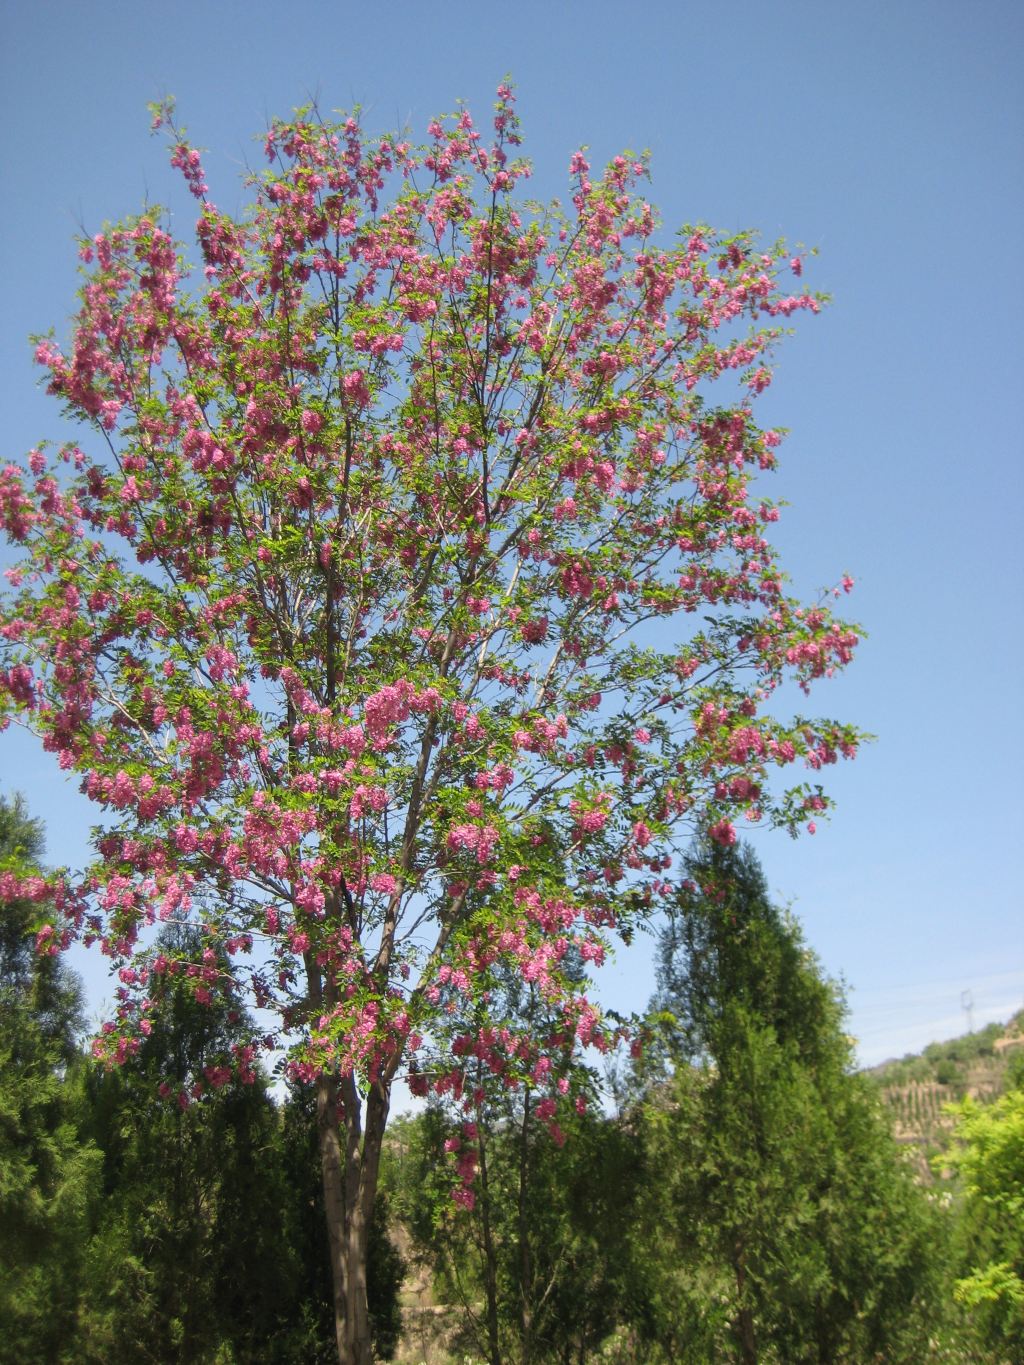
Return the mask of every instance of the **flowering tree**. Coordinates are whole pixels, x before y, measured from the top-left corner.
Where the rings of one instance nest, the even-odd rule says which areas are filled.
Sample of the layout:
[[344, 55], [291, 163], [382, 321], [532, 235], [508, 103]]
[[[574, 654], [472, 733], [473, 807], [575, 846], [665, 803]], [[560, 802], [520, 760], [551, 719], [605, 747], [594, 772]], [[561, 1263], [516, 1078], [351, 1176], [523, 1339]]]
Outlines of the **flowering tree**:
[[[644, 163], [622, 156], [596, 177], [580, 152], [571, 159], [571, 209], [527, 204], [512, 93], [502, 86], [488, 139], [465, 112], [430, 125], [426, 145], [365, 137], [356, 118], [328, 126], [311, 110], [271, 126], [249, 213], [234, 218], [211, 203], [200, 158], [164, 108], [174, 162], [199, 204], [195, 268], [151, 211], [82, 243], [85, 281], [69, 347], [42, 340], [36, 358], [89, 438], [0, 474], [0, 521], [24, 559], [10, 572], [0, 628], [0, 720], [27, 723], [103, 812], [91, 868], [44, 883], [9, 875], [7, 892], [39, 898], [41, 952], [97, 941], [120, 973], [119, 1007], [95, 1047], [112, 1064], [137, 1048], [160, 976], [182, 974], [201, 1003], [248, 983], [264, 1032], [200, 1076], [181, 1104], [253, 1067], [260, 1047], [287, 1047], [291, 1072], [315, 1083], [341, 1361], [369, 1360], [364, 1253], [393, 1081], [460, 1095], [468, 1055], [500, 1081], [551, 1085], [545, 1116], [574, 1101], [561, 1060], [576, 1044], [608, 1045], [600, 1020], [566, 961], [601, 963], [608, 935], [670, 894], [671, 850], [700, 822], [728, 844], [738, 817], [795, 829], [828, 804], [811, 771], [773, 781], [789, 765], [819, 768], [855, 751], [857, 733], [835, 722], [780, 718], [772, 695], [786, 678], [807, 686], [850, 660], [857, 630], [790, 599], [765, 532], [778, 513], [752, 482], [775, 465], [779, 434], [756, 426], [752, 410], [785, 318], [819, 304], [799, 286], [800, 259], [698, 226], [661, 245], [652, 208], [638, 195]], [[523, 1037], [488, 1004], [493, 974], [511, 969], [536, 985], [561, 1023], [545, 1037]], [[204, 946], [196, 958], [157, 953], [148, 927], [169, 918], [194, 923]], [[460, 1161], [462, 1200], [472, 1199], [472, 1141]], [[225, 951], [237, 962], [230, 979], [217, 968]]]

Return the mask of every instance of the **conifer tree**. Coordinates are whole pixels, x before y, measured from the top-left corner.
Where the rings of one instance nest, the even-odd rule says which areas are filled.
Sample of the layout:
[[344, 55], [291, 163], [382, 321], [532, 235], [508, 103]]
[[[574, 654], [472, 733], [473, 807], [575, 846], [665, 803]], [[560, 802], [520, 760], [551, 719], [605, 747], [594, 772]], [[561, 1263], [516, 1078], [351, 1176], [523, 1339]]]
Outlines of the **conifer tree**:
[[650, 1086], [643, 1116], [650, 1206], [667, 1228], [665, 1251], [647, 1262], [648, 1332], [684, 1360], [823, 1362], [920, 1360], [921, 1332], [931, 1310], [937, 1268], [928, 1246], [934, 1222], [888, 1132], [872, 1090], [854, 1073], [851, 1043], [843, 1028], [845, 1008], [838, 986], [826, 979], [793, 919], [774, 906], [753, 850], [707, 842], [688, 858], [674, 916], [661, 941], [656, 1007], [664, 1042], [663, 1084]]
[[82, 1026], [80, 982], [61, 960], [36, 956], [34, 934], [41, 908], [32, 897], [9, 893], [12, 883], [33, 893], [43, 879], [44, 832], [41, 820], [30, 817], [23, 799], [0, 796], [0, 1323], [0, 1360], [6, 1365], [21, 1365], [28, 1360], [53, 1360], [73, 1328], [80, 1281], [80, 1247], [87, 1234], [90, 1210], [98, 1188], [99, 1152], [80, 1140], [75, 1088], [65, 1083], [77, 1054], [77, 1037]]

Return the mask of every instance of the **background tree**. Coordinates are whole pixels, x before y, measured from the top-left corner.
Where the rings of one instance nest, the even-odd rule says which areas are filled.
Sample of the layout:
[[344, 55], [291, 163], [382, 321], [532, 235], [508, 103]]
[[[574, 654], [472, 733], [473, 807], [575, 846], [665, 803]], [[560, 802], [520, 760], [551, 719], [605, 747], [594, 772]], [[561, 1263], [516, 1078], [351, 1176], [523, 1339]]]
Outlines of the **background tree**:
[[1024, 1361], [1024, 1065], [1017, 1061], [1010, 1089], [987, 1106], [967, 1097], [952, 1110], [957, 1115], [956, 1144], [939, 1159], [943, 1166], [951, 1165], [958, 1174], [963, 1198], [965, 1273], [954, 1284], [955, 1296], [966, 1310], [975, 1349], [993, 1360]]
[[[282, 1110], [275, 1107], [258, 1068], [245, 1084], [228, 1064], [232, 1047], [249, 1038], [251, 1023], [222, 991], [214, 1007], [199, 1006], [187, 986], [189, 957], [201, 946], [197, 933], [169, 925], [156, 946], [182, 966], [157, 977], [143, 1045], [119, 1070], [104, 1073], [78, 1050], [81, 985], [58, 958], [36, 955], [34, 928], [42, 909], [30, 899], [6, 902], [0, 956], [0, 1196], [2, 1203], [0, 1286], [5, 1330], [0, 1342], [0, 1360], [15, 1362], [217, 1361], [221, 1365], [260, 1361], [289, 1365], [336, 1357], [320, 1180], [308, 1096], [293, 1093]], [[375, 1351], [380, 1359], [391, 1358], [399, 1330], [398, 1294], [403, 1268], [386, 1234], [386, 1208], [379, 1210], [371, 1236], [369, 1276]], [[41, 821], [30, 819], [21, 799], [0, 800], [0, 877], [16, 869], [20, 884], [38, 872], [44, 845]], [[229, 977], [226, 957], [216, 965]]]
[[[186, 969], [155, 975], [147, 1032], [138, 1051], [117, 1071], [93, 1068], [86, 1079], [88, 1130], [103, 1154], [103, 1206], [87, 1256], [88, 1289], [76, 1336], [77, 1360], [211, 1361], [227, 1348], [236, 1362], [288, 1359], [288, 1309], [299, 1295], [297, 1258], [287, 1236], [287, 1202], [278, 1116], [262, 1074], [252, 1069], [244, 1081], [228, 1063], [241, 1038], [247, 1045], [252, 1022], [230, 1004], [230, 986], [218, 994], [216, 1007], [197, 1004]], [[156, 952], [177, 965], [199, 956], [200, 936], [188, 927], [169, 926], [158, 939]], [[216, 969], [229, 978], [229, 962], [222, 958]]]
[[[309, 1089], [295, 1088], [281, 1108], [272, 1103], [265, 1075], [256, 1067], [244, 1079], [228, 1064], [235, 1048], [246, 1046], [253, 1024], [231, 1000], [228, 983], [209, 1007], [195, 1001], [186, 964], [202, 962], [200, 937], [189, 927], [170, 926], [156, 944], [170, 966], [156, 976], [148, 1032], [138, 1052], [113, 1073], [95, 1069], [89, 1074], [86, 1124], [102, 1154], [105, 1201], [87, 1255], [87, 1281], [75, 1342], [76, 1361], [188, 1361], [308, 1363], [336, 1357], [329, 1266]], [[372, 1231], [368, 1273], [375, 1352], [381, 1360], [393, 1355], [399, 1328], [397, 1296], [403, 1269], [379, 1220]], [[230, 984], [231, 964], [225, 956], [216, 967]]]
[[78, 1129], [80, 1113], [74, 1088], [67, 1084], [67, 1074], [77, 1055], [77, 1035], [82, 1025], [80, 981], [58, 960], [36, 957], [34, 931], [39, 908], [34, 898], [8, 894], [12, 885], [37, 891], [43, 880], [44, 833], [41, 822], [30, 818], [21, 797], [0, 797], [0, 1322], [0, 1361], [55, 1360], [60, 1346], [72, 1332], [80, 1286], [80, 1247], [88, 1232], [91, 1205], [97, 1192], [100, 1155], [92, 1145], [81, 1141]]
[[771, 774], [798, 761], [815, 771], [856, 749], [857, 732], [834, 721], [784, 720], [769, 704], [784, 679], [806, 686], [847, 663], [859, 637], [821, 602], [806, 609], [788, 595], [766, 532], [778, 513], [753, 480], [774, 466], [780, 437], [753, 418], [784, 319], [819, 307], [783, 248], [695, 225], [664, 246], [640, 186], [646, 166], [626, 155], [595, 176], [580, 152], [571, 158], [569, 209], [526, 202], [511, 91], [503, 85], [487, 140], [466, 112], [432, 123], [422, 148], [394, 135], [369, 140], [354, 117], [329, 126], [312, 110], [271, 126], [250, 209], [234, 218], [211, 202], [198, 154], [163, 107], [175, 163], [199, 203], [194, 264], [150, 211], [81, 243], [85, 279], [69, 345], [41, 339], [36, 352], [53, 392], [88, 434], [52, 455], [42, 448], [0, 472], [0, 526], [24, 555], [0, 610], [0, 715], [29, 723], [105, 814], [92, 867], [39, 891], [57, 910], [39, 942], [44, 953], [84, 936], [111, 955], [127, 990], [102, 1049], [112, 1064], [138, 1051], [160, 961], [148, 930], [165, 917], [190, 921], [206, 942], [189, 987], [202, 1007], [226, 987], [221, 954], [247, 975], [254, 1004], [277, 1019], [261, 1037], [291, 1046], [292, 1075], [315, 1085], [339, 1359], [363, 1364], [371, 1355], [365, 1267], [392, 1081], [411, 1057], [432, 1048], [431, 1073], [460, 1074], [437, 1002], [446, 986], [475, 998], [496, 966], [533, 980], [579, 1044], [605, 1041], [595, 1011], [560, 965], [570, 949], [596, 962], [626, 903], [647, 914], [665, 899], [667, 858], [698, 817], [728, 843], [738, 815], [795, 829], [828, 801], [814, 780], [777, 787]]
[[[919, 1359], [937, 1292], [938, 1264], [930, 1250], [938, 1225], [896, 1149], [869, 1084], [852, 1073], [851, 1041], [842, 1032], [843, 1004], [837, 987], [823, 977], [794, 923], [771, 904], [760, 867], [749, 848], [723, 848], [709, 842], [690, 855], [675, 917], [662, 939], [657, 1003], [668, 1040], [668, 1078], [651, 1087], [641, 1118], [644, 1137], [646, 1218], [640, 1218], [640, 1282], [647, 1300], [645, 1329], [670, 1359], [817, 1362]], [[665, 1228], [659, 1254], [651, 1254], [655, 1224]]]
[[[516, 1073], [494, 1086], [487, 1057], [498, 1031], [492, 1024], [464, 1019], [455, 1049], [466, 1059], [465, 1094], [471, 1104], [472, 1121], [467, 1125], [462, 1095], [435, 1096], [425, 1113], [404, 1124], [388, 1164], [386, 1183], [395, 1193], [393, 1209], [409, 1230], [416, 1253], [430, 1264], [443, 1299], [459, 1308], [461, 1344], [492, 1364], [586, 1360], [618, 1323], [623, 1304], [624, 1246], [634, 1195], [635, 1165], [630, 1135], [592, 1110], [598, 1088], [592, 1077], [571, 1066], [571, 1050], [565, 1047], [553, 1088], [574, 1101], [556, 1121], [548, 1093], [554, 1038], [561, 1025], [532, 985], [509, 979], [478, 1010], [494, 1010], [494, 1018], [517, 1021], [521, 1037]], [[462, 1208], [452, 1205], [452, 1187]]]

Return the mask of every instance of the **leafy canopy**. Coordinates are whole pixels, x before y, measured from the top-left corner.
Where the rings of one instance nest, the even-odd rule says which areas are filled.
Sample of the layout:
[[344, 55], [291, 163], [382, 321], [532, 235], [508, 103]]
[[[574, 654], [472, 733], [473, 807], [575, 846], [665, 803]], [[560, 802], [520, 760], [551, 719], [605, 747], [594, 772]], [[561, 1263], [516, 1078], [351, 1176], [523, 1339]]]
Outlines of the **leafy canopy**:
[[[101, 811], [95, 861], [83, 874], [8, 886], [36, 900], [40, 951], [97, 941], [121, 973], [120, 1001], [96, 1052], [113, 1063], [133, 1054], [149, 1027], [154, 981], [179, 974], [200, 1005], [247, 989], [261, 1013], [258, 1037], [232, 1045], [195, 1087], [218, 1085], [225, 1067], [251, 1075], [255, 1047], [289, 1043], [296, 1078], [331, 1070], [386, 1089], [404, 1064], [415, 1088], [459, 1089], [467, 1048], [512, 1085], [545, 1054], [607, 1039], [566, 958], [600, 964], [609, 934], [670, 896], [671, 853], [699, 820], [728, 845], [739, 817], [796, 829], [828, 805], [816, 770], [856, 751], [858, 733], [838, 722], [781, 717], [772, 699], [786, 680], [808, 685], [850, 661], [858, 630], [790, 597], [767, 532], [779, 513], [759, 486], [776, 461], [781, 433], [759, 428], [753, 412], [786, 318], [819, 309], [784, 248], [694, 225], [667, 242], [642, 191], [645, 162], [622, 155], [598, 175], [575, 153], [566, 208], [529, 203], [512, 92], [504, 85], [486, 138], [465, 111], [430, 124], [425, 145], [365, 134], [356, 115], [330, 125], [309, 109], [271, 127], [248, 209], [235, 217], [211, 201], [199, 154], [163, 107], [173, 160], [199, 204], [192, 259], [153, 210], [82, 241], [84, 284], [69, 343], [41, 339], [35, 352], [52, 391], [83, 428], [82, 444], [37, 451], [0, 472], [0, 526], [22, 557], [0, 606], [0, 723], [26, 723]], [[493, 973], [510, 969], [536, 985], [561, 1020], [552, 1035], [531, 1039], [483, 1011], [469, 1040], [448, 1028], [451, 992], [485, 1003]], [[188, 953], [155, 949], [150, 926], [172, 919], [195, 925]]]

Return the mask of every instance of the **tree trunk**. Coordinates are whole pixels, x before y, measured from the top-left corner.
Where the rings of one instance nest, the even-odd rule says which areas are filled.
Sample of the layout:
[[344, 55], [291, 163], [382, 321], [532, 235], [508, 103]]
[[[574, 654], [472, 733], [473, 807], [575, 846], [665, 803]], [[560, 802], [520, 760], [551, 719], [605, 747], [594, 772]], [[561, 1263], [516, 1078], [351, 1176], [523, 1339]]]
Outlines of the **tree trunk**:
[[486, 1316], [489, 1365], [501, 1365], [498, 1328], [497, 1262], [490, 1220], [490, 1198], [483, 1121], [478, 1112], [478, 1135], [480, 1206], [485, 1263]]
[[522, 1365], [530, 1365], [533, 1352], [533, 1309], [532, 1262], [527, 1204], [529, 1169], [529, 1127], [531, 1115], [531, 1089], [526, 1085], [524, 1095], [524, 1108], [520, 1132], [518, 1203], [518, 1245], [520, 1269], [520, 1329]]
[[735, 1322], [743, 1365], [757, 1365], [757, 1349], [753, 1315], [746, 1303], [745, 1284], [746, 1286], [745, 1252], [741, 1244], [735, 1250], [733, 1265], [737, 1289], [739, 1306]]
[[367, 1097], [365, 1133], [361, 1128], [362, 1110], [361, 1099], [353, 1077], [341, 1077], [325, 1074], [317, 1082], [317, 1121], [332, 1276], [336, 1341], [340, 1365], [372, 1365], [373, 1357], [367, 1299], [367, 1253], [369, 1232], [376, 1196], [380, 1159], [389, 1103], [388, 1088], [381, 1082], [374, 1083]]

